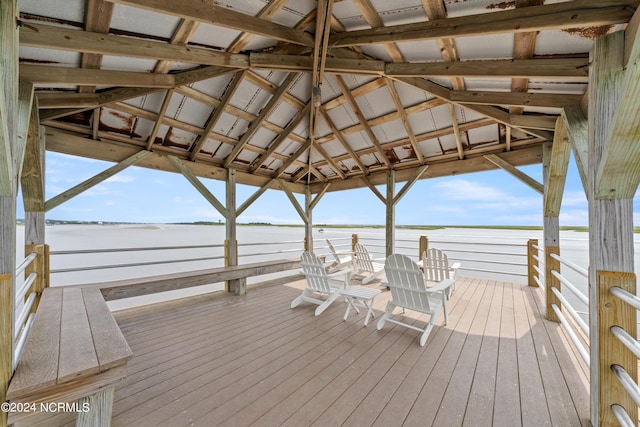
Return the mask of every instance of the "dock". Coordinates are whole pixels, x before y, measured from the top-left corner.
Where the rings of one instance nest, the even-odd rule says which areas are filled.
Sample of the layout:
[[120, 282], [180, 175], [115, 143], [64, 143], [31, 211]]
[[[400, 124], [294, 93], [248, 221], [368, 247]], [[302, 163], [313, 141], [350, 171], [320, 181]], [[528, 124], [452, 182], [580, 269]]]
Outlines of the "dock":
[[[539, 288], [497, 280], [460, 277], [450, 303], [449, 325], [443, 327], [441, 318], [424, 348], [419, 347], [417, 332], [393, 325], [377, 332], [374, 319], [366, 328], [363, 324], [364, 313], [343, 320], [345, 303], [332, 304], [321, 316], [315, 317], [311, 303], [292, 309], [288, 306], [304, 285], [304, 280], [252, 289], [243, 297], [221, 292], [116, 312], [115, 317], [134, 353], [125, 381], [115, 389], [112, 426], [178, 426], [369, 425], [500, 426], [539, 425], [589, 426], [589, 392], [588, 369], [574, 352], [559, 324], [544, 319], [544, 302]], [[38, 422], [73, 426], [74, 414], [60, 414]], [[374, 302], [376, 316], [381, 315], [390, 293], [384, 287], [382, 293]], [[414, 323], [425, 320], [408, 312]]]

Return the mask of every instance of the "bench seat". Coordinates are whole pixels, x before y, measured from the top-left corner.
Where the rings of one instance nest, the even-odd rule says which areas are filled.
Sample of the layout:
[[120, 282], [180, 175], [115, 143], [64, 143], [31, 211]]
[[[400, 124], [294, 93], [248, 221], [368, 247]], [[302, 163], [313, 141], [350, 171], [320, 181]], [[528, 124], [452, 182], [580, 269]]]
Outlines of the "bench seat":
[[[11, 402], [35, 404], [66, 403], [78, 402], [78, 408], [91, 408], [87, 411], [79, 411], [77, 425], [106, 426], [110, 423], [113, 386], [126, 376], [126, 366], [133, 354], [99, 290], [91, 288], [66, 287], [64, 288], [45, 288], [23, 351], [7, 392], [7, 400]], [[8, 419], [10, 424], [30, 415], [29, 413], [10, 413]]]

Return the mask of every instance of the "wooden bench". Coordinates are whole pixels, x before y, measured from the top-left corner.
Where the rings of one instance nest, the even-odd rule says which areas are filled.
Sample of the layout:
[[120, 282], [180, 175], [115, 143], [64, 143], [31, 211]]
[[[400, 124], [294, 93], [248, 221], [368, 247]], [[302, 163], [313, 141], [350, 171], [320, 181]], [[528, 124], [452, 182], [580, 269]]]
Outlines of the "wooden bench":
[[246, 292], [246, 278], [256, 276], [291, 270], [300, 268], [300, 258], [291, 258], [272, 261], [265, 261], [229, 267], [222, 267], [139, 278], [105, 282], [88, 285], [91, 289], [99, 289], [107, 301], [187, 288], [226, 281], [236, 281], [236, 289], [226, 289], [241, 295]]
[[111, 313], [99, 290], [74, 287], [48, 288], [44, 291], [23, 351], [7, 392], [7, 400], [16, 407], [28, 408], [28, 412], [9, 413], [9, 424], [19, 421], [35, 413], [44, 411], [57, 412], [77, 409], [76, 426], [110, 426], [114, 385], [126, 377], [126, 366], [133, 354]]

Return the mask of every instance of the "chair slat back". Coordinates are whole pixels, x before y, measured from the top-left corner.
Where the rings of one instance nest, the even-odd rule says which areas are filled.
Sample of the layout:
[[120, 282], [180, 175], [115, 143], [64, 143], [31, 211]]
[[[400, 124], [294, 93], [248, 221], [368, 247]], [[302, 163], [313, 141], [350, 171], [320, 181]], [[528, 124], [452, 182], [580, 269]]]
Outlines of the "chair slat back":
[[326, 293], [331, 293], [331, 290], [325, 267], [319, 257], [312, 252], [306, 251], [301, 256], [301, 261], [302, 271], [305, 276], [308, 283], [308, 287], [316, 291]]
[[354, 245], [355, 264], [357, 271], [365, 271], [373, 273], [375, 271], [374, 266], [369, 253], [365, 246], [359, 243]]
[[435, 282], [439, 283], [443, 280], [451, 278], [450, 277], [449, 265], [447, 255], [441, 250], [435, 248], [431, 248], [422, 253], [422, 261], [424, 273], [424, 277], [427, 282]]
[[423, 274], [416, 263], [404, 255], [394, 254], [387, 258], [385, 264], [385, 271], [394, 304], [398, 306], [430, 314], [432, 305], [430, 301], [430, 295], [426, 292], [426, 288]]

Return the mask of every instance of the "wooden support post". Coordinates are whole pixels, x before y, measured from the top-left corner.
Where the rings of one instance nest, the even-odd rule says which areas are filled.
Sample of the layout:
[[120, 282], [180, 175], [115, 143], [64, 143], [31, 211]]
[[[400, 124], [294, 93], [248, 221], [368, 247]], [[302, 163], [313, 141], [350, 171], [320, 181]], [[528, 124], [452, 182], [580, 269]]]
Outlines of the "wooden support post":
[[313, 238], [312, 207], [312, 203], [313, 201], [310, 189], [311, 188], [307, 185], [305, 189], [305, 212], [307, 220], [305, 223], [305, 234], [304, 251], [313, 251]]
[[[16, 0], [1, 0], [0, 5], [0, 403], [5, 401], [9, 382], [12, 374], [14, 301], [15, 272], [16, 264], [16, 215], [18, 132], [18, 9]], [[0, 410], [0, 427], [7, 424], [7, 412]]]
[[534, 258], [539, 256], [538, 245], [538, 239], [529, 239], [527, 243], [527, 256], [528, 278], [528, 285], [535, 287], [540, 287], [534, 278], [537, 274], [537, 270], [533, 267], [539, 267], [539, 263], [538, 259]]
[[610, 131], [612, 117], [615, 111], [623, 80], [624, 32], [615, 32], [596, 39], [590, 57], [588, 125], [588, 185], [587, 198], [589, 202], [589, 246], [590, 250], [589, 271], [590, 353], [590, 377], [591, 423], [595, 426], [604, 425], [600, 417], [600, 386], [598, 380], [600, 376], [600, 366], [598, 350], [601, 346], [599, 340], [598, 310], [600, 309], [597, 296], [597, 271], [612, 271], [634, 273], [633, 199], [600, 200], [596, 198], [596, 178], [604, 148]]
[[[228, 214], [226, 218], [225, 262], [225, 266], [238, 266], [238, 260], [237, 224], [236, 205], [236, 169], [228, 169], [228, 173], [226, 183], [226, 210]], [[228, 292], [235, 292], [236, 295], [246, 295], [246, 278], [230, 280], [225, 282], [225, 290]]]
[[[113, 385], [99, 392], [82, 398], [77, 401], [79, 410], [77, 414], [76, 423], [76, 427], [109, 427], [111, 424], [114, 389]], [[88, 411], [83, 410], [88, 407]]]
[[358, 234], [354, 234], [356, 233], [352, 234], [352, 238], [351, 249], [353, 252], [355, 249], [355, 245], [359, 243], [359, 238]]
[[386, 245], [385, 256], [388, 257], [394, 253], [395, 245], [395, 203], [394, 199], [395, 191], [395, 171], [390, 169], [387, 173], [386, 203], [386, 230], [385, 239]]
[[553, 292], [552, 289], [554, 287], [561, 291], [560, 281], [550, 272], [553, 270], [560, 272], [560, 262], [550, 256], [553, 254], [559, 255], [561, 249], [557, 246], [545, 246], [545, 283], [546, 305], [546, 318], [551, 321], [560, 322], [552, 307], [553, 303], [554, 304], [561, 308], [561, 302]]
[[611, 365], [621, 365], [633, 379], [637, 381], [638, 375], [637, 359], [633, 353], [615, 337], [611, 331], [611, 326], [619, 326], [634, 338], [637, 336], [637, 317], [635, 309], [610, 293], [612, 287], [618, 287], [636, 296], [636, 276], [632, 273], [627, 273], [604, 271], [596, 271], [598, 327], [599, 343], [597, 348], [599, 369], [599, 375], [597, 383], [599, 385], [598, 396], [599, 405], [598, 409], [600, 426], [618, 425], [617, 420], [611, 409], [611, 404], [617, 404], [625, 408], [632, 421], [638, 419], [638, 407], [611, 370]]
[[419, 248], [418, 259], [422, 259], [423, 254], [428, 250], [428, 237], [425, 235], [421, 235], [419, 239]]
[[[0, 274], [0, 403], [6, 402], [6, 394], [12, 374], [13, 336], [13, 281], [13, 274]], [[4, 411], [0, 411], [0, 426], [6, 426], [8, 413]]]

